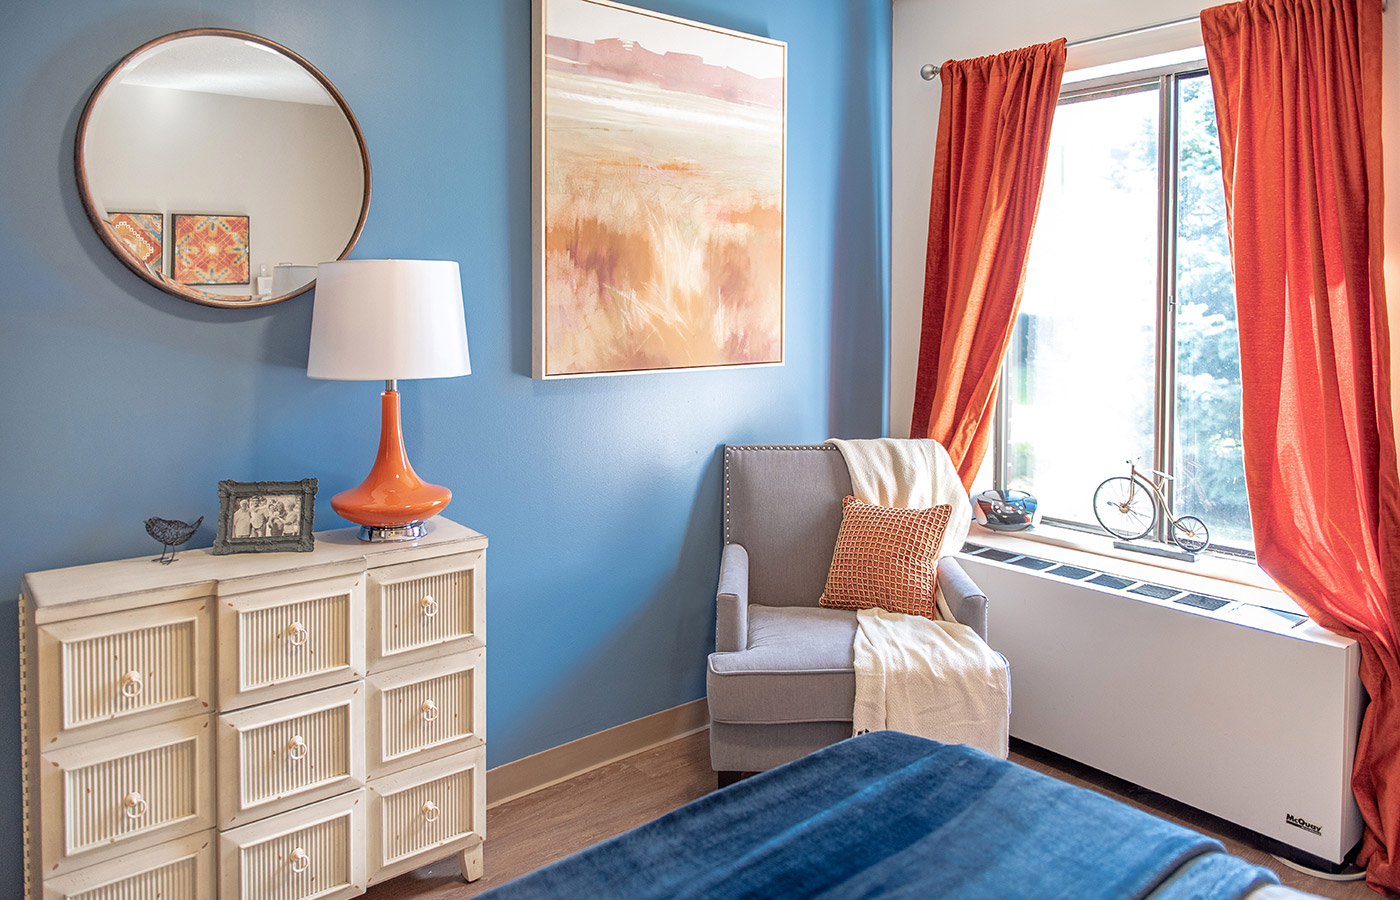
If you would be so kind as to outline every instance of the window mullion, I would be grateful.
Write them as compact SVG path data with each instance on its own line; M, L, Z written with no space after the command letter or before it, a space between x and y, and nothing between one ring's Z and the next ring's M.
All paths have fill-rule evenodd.
M1175 379L1175 310L1177 151L1177 125L1176 78L1175 74L1164 74L1159 81L1158 195L1157 294L1158 319L1156 350L1154 468L1175 475L1173 446ZM1157 539L1164 542L1169 539L1169 526L1163 514L1157 525ZM1169 503L1174 504L1174 482L1169 480L1163 490Z
M1007 439L1009 423L1009 414L1006 396L1008 386L1012 384L1010 359L1012 354L1008 352L1004 361L994 406L993 435L993 487L1002 491L1008 490L1010 481L1009 458L1005 445ZM1015 342L1013 333L1013 347Z

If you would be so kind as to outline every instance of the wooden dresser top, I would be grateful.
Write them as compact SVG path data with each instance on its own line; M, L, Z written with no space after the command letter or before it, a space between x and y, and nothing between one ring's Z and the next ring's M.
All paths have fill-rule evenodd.
M254 589L268 576L280 582L305 581L414 560L485 549L488 539L478 532L440 516L427 521L428 535L416 541L373 543L360 542L357 527L316 532L313 552L273 552L214 555L211 549L180 550L176 562L166 566L153 562L158 551L136 558L28 573L24 578L23 592L39 622L95 612L91 607L118 608L130 605L121 598L143 595L158 603ZM73 604L83 604L83 612L60 609Z

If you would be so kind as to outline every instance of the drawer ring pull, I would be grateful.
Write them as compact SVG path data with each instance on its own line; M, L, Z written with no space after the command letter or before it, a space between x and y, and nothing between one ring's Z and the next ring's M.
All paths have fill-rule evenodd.
M133 791L126 796L123 801L124 811L125 816L130 819L138 819L146 814L148 807L147 801L143 798L139 792Z
M426 801L422 807L422 813L426 821L430 822L436 822L439 817L439 808L433 801Z
M426 722L433 722L438 718L439 710L437 706L433 700L429 699L423 702L420 708L422 720Z
M425 618L432 618L437 614L439 607L438 603L432 595L425 595L420 601L420 608Z
M308 631L306 627L298 621L294 621L287 629L287 635L292 646L296 647L300 647L306 644L308 639Z
M305 758L309 753L307 742L300 734L293 736L288 742L287 746L289 758L294 761L299 761Z
M131 670L122 675L120 685L120 692L123 697L129 699L133 699L139 696L143 692L144 686L142 676L139 670Z
M300 874L305 872L310 868L311 862L309 855L303 848L297 847L290 853L291 869L293 873Z

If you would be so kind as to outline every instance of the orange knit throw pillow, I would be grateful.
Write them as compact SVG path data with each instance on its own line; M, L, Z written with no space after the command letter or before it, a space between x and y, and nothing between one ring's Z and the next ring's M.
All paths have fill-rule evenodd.
M820 606L847 609L879 607L888 611L936 618L936 603L934 593L937 560L945 531L951 515L951 506L947 504L926 509L911 509L875 506L853 496L847 496L842 500L843 516L825 589L819 601Z

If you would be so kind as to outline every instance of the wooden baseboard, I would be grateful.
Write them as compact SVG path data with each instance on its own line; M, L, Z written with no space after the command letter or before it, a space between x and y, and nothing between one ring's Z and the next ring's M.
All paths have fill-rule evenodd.
M640 718L488 770L486 774L488 807L501 804L659 745L703 730L709 725L707 700L700 699Z

